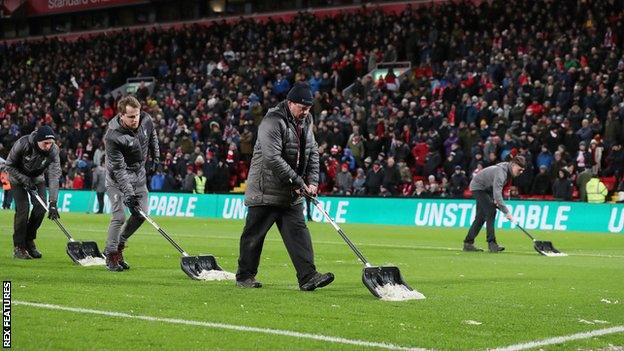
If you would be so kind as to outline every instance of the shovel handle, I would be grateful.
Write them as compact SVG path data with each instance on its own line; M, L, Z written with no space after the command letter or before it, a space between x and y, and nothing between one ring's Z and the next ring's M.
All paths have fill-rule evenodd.
M139 214L146 220L171 244L185 257L189 257L189 254L184 251L163 229L152 219L146 214L141 210L139 210Z
M334 228L342 238L357 256L362 263L367 267L371 267L372 266L369 262L361 252L355 245L347 236L344 232L337 224L329 215L320 204L316 197L304 192L304 195L312 201L317 209L322 213L327 220Z
M62 224L58 218L54 219L53 220L61 230L68 239L71 242L75 242L75 241L71 235L67 230ZM31 195L35 197L35 198L39 203L45 210L47 212L48 212L48 208L43 200L36 191L27 190Z
M521 225L516 222L517 223L512 223L516 226L521 229L521 231L534 241L536 240L529 232L524 229ZM504 212L497 204L496 207L500 212L504 214Z

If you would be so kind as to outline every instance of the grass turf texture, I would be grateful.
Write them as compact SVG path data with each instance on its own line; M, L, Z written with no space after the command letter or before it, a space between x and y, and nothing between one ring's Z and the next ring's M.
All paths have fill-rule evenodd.
M276 228L271 230L265 243L258 278L264 285L263 289L251 290L236 288L233 282L204 282L191 280L180 270L178 253L147 223L131 238L125 255L132 268L124 273L107 272L103 267L80 267L73 265L65 252L65 238L52 222L46 219L38 235L37 245L44 255L42 260L21 261L12 259L12 211L0 211L0 276L13 282L13 300L45 303L166 318L174 318L286 330L438 350L469 350L499 347L592 330L624 325L624 235L535 232L539 239L550 240L570 257L550 258L539 256L532 248L532 243L518 230L498 231L498 239L508 250L500 254L460 252L465 230L365 225L342 225L344 229L374 264L393 264L398 266L409 285L426 295L426 300L402 302L383 302L375 299L361 283L362 265L327 223L310 223L318 270L335 272L335 283L312 293L298 291L294 270ZM29 306L13 305L13 348L20 350L64 350L88 348L102 350L144 349L285 350L356 350L364 347L278 336L48 310ZM212 253L225 270L235 271L238 254L238 240L244 222L156 217L157 222L191 254ZM96 240L103 250L109 216L103 215L63 214L62 221L78 240ZM607 348L611 345L624 346L624 334L620 333L541 348L546 350L589 349ZM608 324L586 324L581 321L607 320ZM486 248L482 232L476 244ZM465 324L467 320L479 321L480 325ZM602 299L620 303L604 303Z

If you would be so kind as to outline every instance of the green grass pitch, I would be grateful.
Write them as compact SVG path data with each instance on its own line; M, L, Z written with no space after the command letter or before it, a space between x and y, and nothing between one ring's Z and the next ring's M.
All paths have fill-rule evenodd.
M460 252L465 230L399 226L344 225L343 229L374 264L398 265L407 283L425 295L428 299L403 302L386 302L375 299L361 283L362 266L328 223L310 223L318 271L331 271L337 276L333 284L313 292L299 292L293 268L278 232L274 227L267 237L257 278L265 284L262 289L250 290L236 288L233 282L207 282L191 280L179 269L179 254L147 223L132 237L125 255L132 269L121 273L108 272L102 267L80 267L73 265L65 252L65 238L50 220L45 220L36 240L44 259L25 261L12 259L12 211L0 211L0 269L2 280L12 280L12 343L15 350L200 350L349 350L378 349L372 345L355 345L283 335L145 320L48 309L15 303L21 301L147 316L289 331L399 346L440 350L482 350L624 325L624 235L534 232L540 239L553 241L555 246L571 256L550 258L538 255L532 248L532 243L518 230L498 231L498 241L508 249L500 254ZM242 221L155 217L156 221L190 254L212 253L225 270L235 272ZM103 250L109 217L105 215L63 214L62 221L78 240L96 240ZM545 350L614 350L624 346L624 332L540 347ZM486 248L483 231L476 244Z

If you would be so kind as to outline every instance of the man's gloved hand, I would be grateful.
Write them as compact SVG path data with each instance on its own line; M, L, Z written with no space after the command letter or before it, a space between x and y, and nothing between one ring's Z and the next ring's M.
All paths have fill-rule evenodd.
M139 201L139 196L137 195L132 195L124 200L124 204L129 210L132 215L136 216L141 217L141 216L140 212L141 208Z
M35 182L32 178L28 178L28 180L24 185L25 189L28 191L32 191L37 192L38 188L36 183Z
M51 201L49 202L48 211L48 218L52 220L55 220L60 218L60 215L57 208L57 204L56 201Z

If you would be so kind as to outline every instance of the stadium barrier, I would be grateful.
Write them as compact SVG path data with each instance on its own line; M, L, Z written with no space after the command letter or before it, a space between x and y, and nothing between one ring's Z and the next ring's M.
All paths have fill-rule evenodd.
M378 198L374 197L333 197L323 196L320 201L326 211L339 223L432 226L430 227L468 228L475 214L475 202L470 200L453 199ZM507 203L513 214L526 229L604 233L622 233L624 229L624 205L611 203L597 204L574 202L539 201L508 201ZM242 194L208 194L162 193L152 192L149 199L149 210L151 215L227 219L244 219L247 212ZM93 213L97 211L98 205L95 193L87 191L61 190L59 196L58 207L61 212ZM497 228L512 228L512 224L499 214L496 221ZM323 221L323 215L312 206L312 218L316 221ZM106 196L104 212L110 213L110 204ZM3 196L0 191L0 203Z

